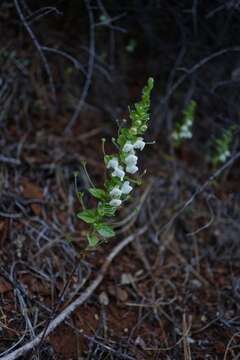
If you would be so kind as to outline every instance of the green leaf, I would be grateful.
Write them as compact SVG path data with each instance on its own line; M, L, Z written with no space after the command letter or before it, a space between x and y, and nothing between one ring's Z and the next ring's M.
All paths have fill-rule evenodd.
M98 206L98 207L97 211L100 216L110 216L108 217L114 216L114 215L116 211L116 207L112 207L112 206L108 204L104 204L100 203Z
M90 247L96 247L100 239L95 235L93 234L87 234L87 239Z
M94 224L94 226L96 230L102 237L107 238L113 237L115 234L114 230L108 225L104 223L96 223L98 224Z
M77 217L87 223L91 224L95 222L96 222L97 216L96 211L92 209L89 209L85 210L81 212L77 213Z
M88 190L92 196L96 198L97 199L101 200L105 200L106 198L106 192L104 190L97 188L89 188Z

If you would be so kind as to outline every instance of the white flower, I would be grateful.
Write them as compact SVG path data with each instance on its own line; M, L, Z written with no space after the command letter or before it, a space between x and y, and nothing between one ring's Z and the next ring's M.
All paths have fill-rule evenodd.
M107 168L111 168L116 169L114 168L118 167L118 159L116 158L112 158L107 164Z
M185 130L180 133L182 139L183 138L192 138L192 134L189 130Z
M125 159L125 162L127 166L136 165L138 159L137 156L136 156L132 154L128 155Z
M189 131L189 129L187 125L185 123L181 128L181 133L184 133Z
M108 203L112 206L115 207L119 207L121 205L122 201L119 199L113 199Z
M119 177L121 180L122 181L125 175L125 171L124 173L122 166L118 166L120 167L115 167L114 169L114 173L113 171L112 176L117 177Z
M221 154L220 153L219 160L219 161L223 162L227 161L226 160L231 154L229 150L226 150L226 151Z
M144 142L142 137L138 138L137 140L133 145L134 149L138 149L143 150L143 149L145 146L145 142Z
M185 124L181 127L181 129L179 135L179 137L183 139L187 139L192 138L191 125L190 127L187 123Z
M118 189L120 188L116 186L109 192L111 193L109 193L111 197L116 198L121 196L122 192L122 190Z
M121 188L121 192L124 194L128 194L132 191L133 187L130 185L129 181L125 181L122 186Z
M219 161L224 162L226 160L226 156L225 153L222 153L219 157Z
M189 130L185 135L186 138L192 138L192 134Z
M134 150L134 146L135 145L131 144L128 140L123 147L122 151L123 149L123 152L129 153L127 152L132 152Z
M192 126L192 119L190 118L188 118L185 122L187 126L190 126L188 127Z
M128 165L126 168L126 172L131 173L129 174L133 174L137 172L138 171L138 167L134 164L130 164L132 165Z

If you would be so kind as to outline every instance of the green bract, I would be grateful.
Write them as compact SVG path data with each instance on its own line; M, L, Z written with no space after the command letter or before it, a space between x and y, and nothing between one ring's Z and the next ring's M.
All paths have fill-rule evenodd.
M106 192L104 190L96 188L92 188L88 189L88 190L92 196L96 198L97 199L101 200L105 200L107 195L106 196Z
M86 235L88 241L89 247L94 248L102 241L115 235L113 228L107 222L115 215L117 208L121 206L124 201L128 199L135 184L141 183L136 176L138 170L137 161L138 161L137 152L142 151L145 146L145 142L142 136L148 128L150 101L150 96L153 85L153 79L149 78L147 83L142 92L142 96L141 100L129 109L129 124L119 130L118 137L112 141L117 148L116 153L107 155L104 154L104 161L107 171L107 173L103 188L98 188L92 187L88 189L89 193L98 201L94 209L85 209L82 197L78 197L82 204L84 210L77 213L77 217L89 225L89 230Z

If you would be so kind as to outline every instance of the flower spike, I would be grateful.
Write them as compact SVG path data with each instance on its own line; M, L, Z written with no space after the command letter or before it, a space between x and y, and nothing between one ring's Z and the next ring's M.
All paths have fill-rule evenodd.
M105 155L104 158L107 171L107 178L102 189L92 188L88 190L97 200L97 204L96 208L90 209L85 209L77 214L77 217L85 222L89 225L90 229L87 234L87 238L89 242L89 247L94 247L103 240L114 236L114 232L107 220L115 215L116 210L128 199L133 189L133 185L138 182L136 178L129 177L126 173L132 175L137 173L139 169L137 165L138 159L137 152L143 150L145 146L143 135L148 128L150 104L150 96L153 85L153 79L149 77L147 85L143 88L141 100L132 107L129 111L130 125L125 122L125 126L120 129L118 136L114 143L118 148L118 152L112 155Z

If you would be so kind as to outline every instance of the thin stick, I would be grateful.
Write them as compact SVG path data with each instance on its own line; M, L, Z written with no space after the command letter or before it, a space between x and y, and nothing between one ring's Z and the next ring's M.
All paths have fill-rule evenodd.
M185 204L181 207L179 211L177 211L171 219L165 224L161 230L161 232L166 229L167 232L171 226L174 222L185 210L187 208L192 204L196 197L200 194L216 179L228 168L237 160L240 158L240 152L238 152L233 156L223 165L212 174L193 194Z
M14 0L14 3L19 16L22 22L33 42L33 43L38 51L43 63L44 67L49 79L49 82L53 96L54 101L56 101L56 93L53 79L49 65L42 49L42 47L38 41L37 37L36 36L32 30L25 17L19 4L18 0Z
M68 280L64 286L60 294L54 307L53 308L48 320L46 324L45 328L42 333L43 333L42 337L39 343L38 348L40 348L44 340L48 330L50 323L51 325L51 320L53 319L57 312L62 301L64 295L69 286L76 271L79 264L76 262L70 275Z
M24 345L18 349L5 356L0 358L2 360L14 360L25 354L29 351L33 349L40 343L43 336L46 337L62 323L81 305L88 299L100 284L103 280L110 265L116 256L127 246L139 236L146 232L148 225L146 225L134 234L127 237L123 241L116 245L106 259L99 272L95 279L92 282L79 297L64 309L55 319L50 322L48 326L47 331L43 331L33 340Z
M87 8L89 19L90 44L88 64L88 71L86 79L81 96L75 110L73 115L65 129L65 134L69 133L74 125L81 111L88 93L88 91L90 87L92 78L94 66L95 50L95 41L94 22L94 18L90 3L92 1L84 0L86 8Z

